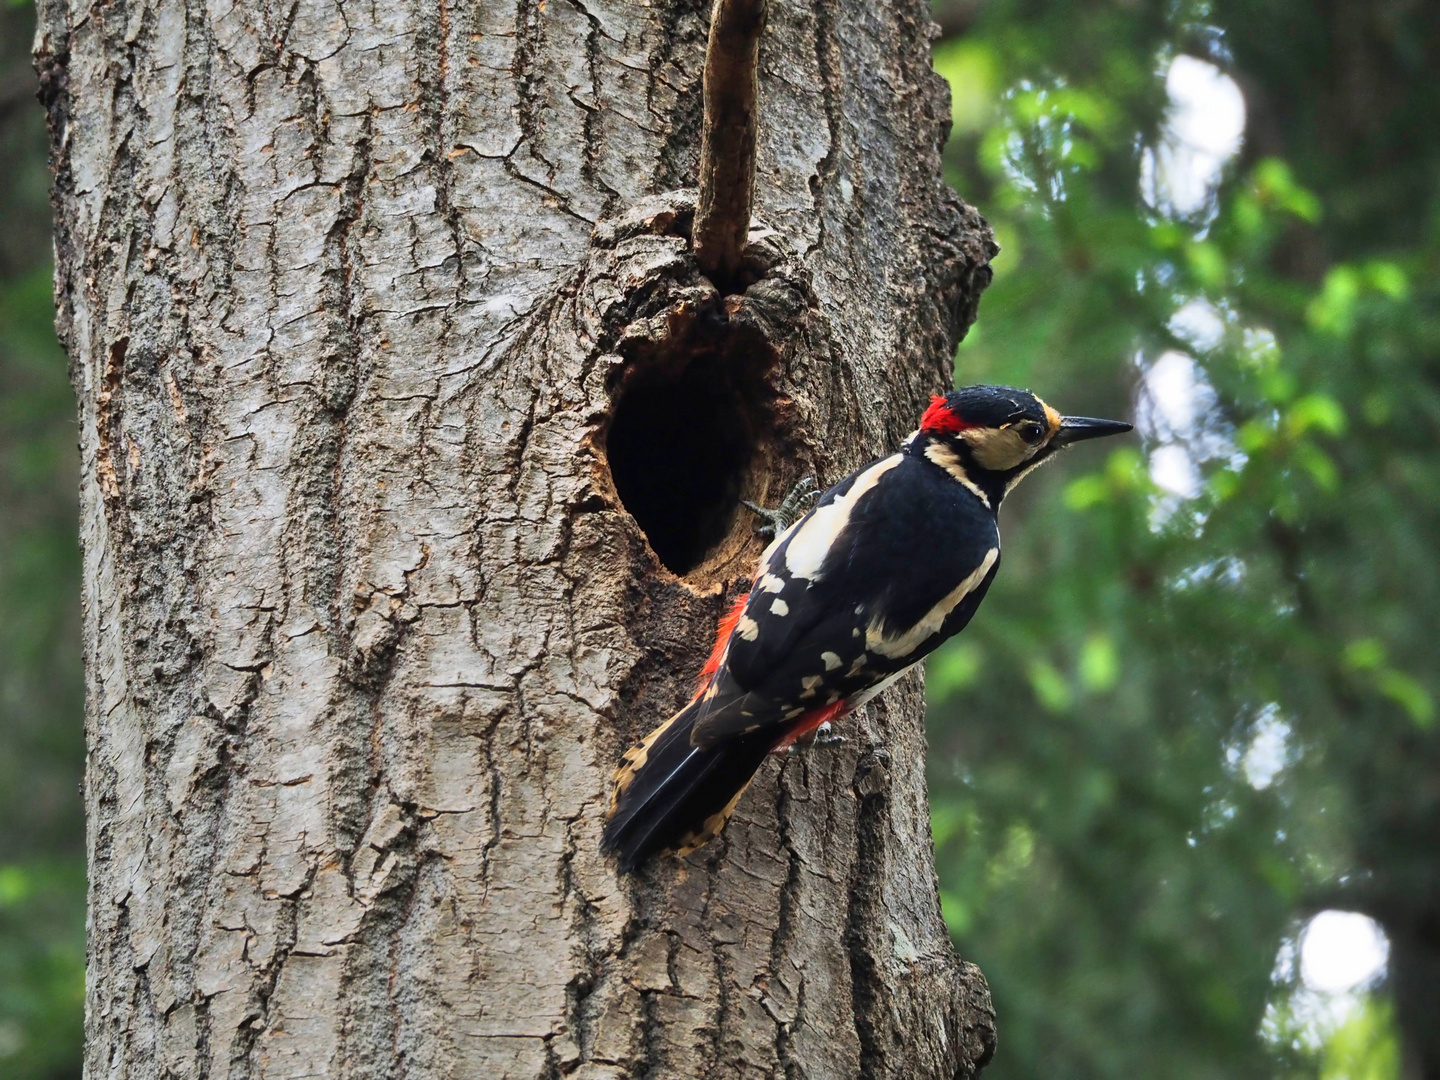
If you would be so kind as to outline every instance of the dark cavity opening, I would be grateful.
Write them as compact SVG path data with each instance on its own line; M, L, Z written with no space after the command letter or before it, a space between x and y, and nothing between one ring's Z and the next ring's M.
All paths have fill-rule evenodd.
M681 364L651 362L633 371L621 393L609 427L606 448L613 483L624 506L636 520L662 564L678 575L694 569L727 536L755 450L757 434L755 416L733 374L735 357L720 353L703 353Z

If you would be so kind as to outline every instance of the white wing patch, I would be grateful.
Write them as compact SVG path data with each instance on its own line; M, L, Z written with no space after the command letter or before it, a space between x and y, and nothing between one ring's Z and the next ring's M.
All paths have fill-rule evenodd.
M872 620L866 631L867 650L892 659L904 657L910 654L923 642L939 630L953 609L985 579L998 558L1000 550L996 547L989 550L979 566L944 597L913 626L896 634L889 634L881 619Z
M776 593L783 591L785 584L784 580L777 576L769 573L765 573L761 577L757 586L761 592Z
M857 477L848 491L827 505L816 508L801 522L797 531L793 533L786 551L785 564L792 578L817 580L822 566L837 539L848 523L858 501L876 485L884 474L901 464L905 457L898 453L874 463Z
M767 546L761 556L759 563L762 567L768 565L771 557L787 537L791 535L804 519L791 524L787 529L775 536Z

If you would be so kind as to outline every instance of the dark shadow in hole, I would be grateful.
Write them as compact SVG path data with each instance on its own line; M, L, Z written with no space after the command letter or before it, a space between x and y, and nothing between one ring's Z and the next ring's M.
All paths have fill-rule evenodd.
M659 363L644 364L630 376L615 408L606 440L607 459L618 496L640 526L661 562L677 575L693 570L726 536L757 446L756 414L735 378L734 357L722 352L701 353L682 365Z

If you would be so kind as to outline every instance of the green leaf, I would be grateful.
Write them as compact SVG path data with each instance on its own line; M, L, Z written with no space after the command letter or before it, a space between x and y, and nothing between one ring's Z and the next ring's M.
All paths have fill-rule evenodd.
M1362 638L1347 643L1343 652L1343 662L1346 668L1353 671L1373 670L1382 666L1385 662L1387 653L1384 646L1377 638Z
M1236 433L1236 444L1247 455L1254 456L1274 443L1274 431L1268 420L1254 419L1243 424Z
M1339 471L1333 459L1318 447L1311 443L1306 442L1297 445L1294 449L1294 455L1297 462L1315 481L1318 487L1325 492L1332 493L1338 490L1340 482Z
M937 848L943 847L965 825L968 814L968 809L959 802L940 800L935 800L931 806L931 817L932 839Z
M1114 688L1118 681L1120 672L1119 658L1113 641L1106 633L1094 633L1087 638L1081 650L1078 666L1078 672L1081 684L1088 690L1095 693L1105 692Z
M1101 504L1107 501L1110 487L1106 477L1102 474L1088 474L1071 481L1064 490L1063 497L1064 506L1073 511L1080 512Z
M962 637L951 642L939 649L928 662L926 670L926 688L929 699L933 701L943 700L973 684L983 666L984 654L979 644Z
M1434 728L1436 712L1433 698L1421 683L1409 675L1394 669L1384 669L1376 675L1376 684L1379 691L1406 711L1417 728L1428 731Z
M1106 461L1105 476L1113 492L1120 493L1138 489L1149 490L1150 486L1147 462L1138 449L1127 446L1111 452Z
M32 893L32 881L24 867L16 865L0 866L0 907L13 907L25 901Z
M1366 264L1366 275L1369 285L1383 295L1394 301L1404 300L1409 295L1409 280L1403 269L1395 263L1377 260Z
M991 860L986 869L987 884L993 889L1015 880L1032 864L1036 849L1036 835L1032 828L1022 822L1015 822L1006 829L1002 847Z
M1306 310L1306 319L1311 327L1321 333L1337 337L1347 337L1353 328L1354 312L1361 290L1361 277L1353 267L1342 265L1333 268L1327 273L1320 293L1310 303Z
M1257 163L1252 174L1252 187L1261 204L1293 215L1311 223L1319 222L1321 215L1321 203L1316 195L1297 184L1287 163L1277 158L1266 158Z
M1320 1080L1397 1080L1401 1075L1400 1041L1390 1002L1372 994L1362 998L1359 1007L1350 1012L1347 1019L1325 1040L1321 1052Z
M1317 429L1331 436L1339 436L1345 432L1347 425L1346 414L1337 400L1325 394L1313 393L1301 398L1293 403L1286 414L1286 421L1292 435L1303 434L1313 429Z
M971 134L984 130L992 120L999 95L998 64L993 50L986 42L961 37L938 44L933 50L933 64L936 71L948 81L951 90L952 134Z
M1267 401L1277 404L1282 404L1291 400L1297 391L1298 383L1293 373L1278 369L1263 373L1260 379L1260 386L1264 397Z
M1043 659L1035 659L1028 664L1027 673L1034 694L1041 706L1050 712L1059 713L1067 711L1072 705L1074 696L1065 678L1055 666Z
M1223 286L1226 278L1226 262L1223 254L1217 245L1207 242L1197 242L1188 246L1186 250L1187 263L1192 274L1201 287L1210 290L1217 290Z
M1210 474L1206 482L1212 500L1217 503L1222 503L1234 497L1240 489L1241 481L1240 473L1230 468L1220 468Z
M1259 201L1251 193L1243 192L1237 195L1230 208L1231 219L1237 231L1247 237L1256 237L1265 226L1265 216Z
M970 928L973 912L955 892L941 888L940 895L942 917L951 936L960 937Z

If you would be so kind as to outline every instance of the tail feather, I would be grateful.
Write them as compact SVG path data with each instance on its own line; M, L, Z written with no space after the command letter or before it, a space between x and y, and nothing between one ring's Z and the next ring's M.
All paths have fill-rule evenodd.
M621 871L631 872L654 854L672 850L687 852L705 843L721 830L739 796L749 783L769 749L774 737L734 740L714 749L692 746L690 738L695 703L690 704L630 754L617 776L615 799L602 839L602 849L617 854Z

